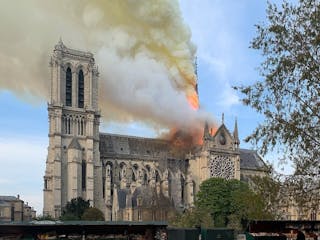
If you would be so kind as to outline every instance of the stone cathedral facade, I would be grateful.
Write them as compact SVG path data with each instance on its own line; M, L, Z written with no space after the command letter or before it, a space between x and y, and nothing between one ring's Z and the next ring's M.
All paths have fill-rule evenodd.
M201 182L211 177L221 177L229 179L246 179L252 175L262 175L266 173L266 166L256 152L239 148L238 128L236 122L232 133L222 124L213 136L208 126L204 126L203 144L187 154L178 153L169 141L163 140L111 134L99 132L100 113L98 105L98 92L99 74L95 63L93 54L67 48L61 41L55 46L50 63L51 72L50 91L50 100L48 104L49 122L49 143L44 180L44 214L57 218L61 215L63 207L72 199L78 197L89 200L91 205L100 209L105 215L105 220L120 221L118 220L137 221L166 220L176 211L180 211L193 206L196 193L199 189Z

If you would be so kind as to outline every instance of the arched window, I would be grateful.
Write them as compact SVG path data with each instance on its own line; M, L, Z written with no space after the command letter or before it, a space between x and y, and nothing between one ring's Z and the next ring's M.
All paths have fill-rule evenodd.
M86 170L86 162L84 159L82 162L82 190L85 190L86 188L86 173L87 175Z
M156 182L160 182L160 176L158 172L159 171L155 171L155 174Z
M83 71L81 70L79 71L78 80L78 106L79 108L83 108L84 106L84 78Z
M183 176L181 174L180 178L181 184L181 203L183 204L185 199L184 198L185 185L185 181Z
M72 73L70 67L68 67L66 73L66 106L72 106Z
M48 179L44 179L44 189L47 190L48 188Z
M168 174L168 188L169 196L172 197L172 177L170 171Z
M148 182L148 178L147 173L144 173L144 179L143 177L144 181L143 180L144 184L147 184Z
M106 177L103 177L102 180L102 186L103 184L102 189L103 197L105 200L105 187L106 183L105 185Z

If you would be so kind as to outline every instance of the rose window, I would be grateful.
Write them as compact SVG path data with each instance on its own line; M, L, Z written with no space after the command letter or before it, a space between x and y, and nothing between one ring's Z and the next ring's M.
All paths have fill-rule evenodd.
M229 158L225 156L215 156L217 157L212 157L210 160L209 166L210 170L210 177L217 177L227 179L233 179L234 177L235 167L233 161Z

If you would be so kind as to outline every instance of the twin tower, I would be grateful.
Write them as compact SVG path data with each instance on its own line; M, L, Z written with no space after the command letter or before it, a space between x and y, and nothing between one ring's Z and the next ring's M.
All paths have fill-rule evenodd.
M100 113L98 109L98 71L92 54L66 48L60 39L60 42L56 45L50 62L51 72L50 100L48 104L49 122L49 141L48 154L44 179L44 215L50 215L53 217L59 217L63 206L70 200L79 196L93 201L90 205L99 206L98 200L101 193L98 188L94 186L101 178L101 168L99 152L99 125Z

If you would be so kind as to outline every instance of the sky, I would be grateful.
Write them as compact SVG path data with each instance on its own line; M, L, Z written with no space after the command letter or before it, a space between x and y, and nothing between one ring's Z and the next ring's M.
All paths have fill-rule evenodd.
M260 79L257 68L262 60L259 52L249 48L250 42L255 35L255 24L260 23L265 20L266 1L262 0L257 1L253 0L180 0L179 5L185 23L189 28L192 35L192 41L196 47L199 98L201 108L212 115L219 123L224 112L226 126L233 132L235 118L237 118L241 143L240 148L255 149L250 143L246 143L242 140L250 134L263 118L251 109L242 105L240 101L241 96L233 90L232 86L252 83ZM43 202L42 189L48 143L48 125L47 102L44 98L34 97L32 92L18 93L4 87L0 91L1 112L0 123L0 195L18 195L36 209L38 214L42 213ZM156 137L157 131L140 122L120 123L116 121L103 121L99 131L148 137ZM284 168L278 165L276 153L270 153L264 158L276 168ZM5 66L6 62L1 57L1 52L5 50L1 40L5 34L0 35L0 65ZM52 49L61 36L66 42L73 42L62 34L53 41ZM23 81L23 63L20 69L14 69L22 75L19 81ZM49 56L48 61L43 63L41 67L49 72L48 64ZM1 72L0 83L5 80ZM18 40L12 37L12 45ZM0 7L4 2L0 0ZM12 30L21 31L17 28ZM290 169L287 165L285 168Z

